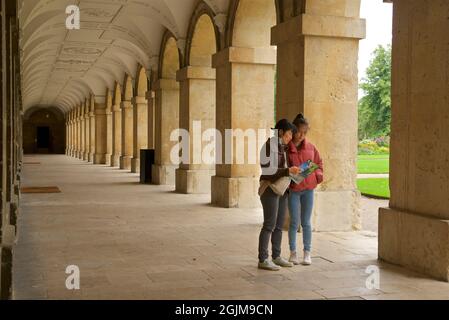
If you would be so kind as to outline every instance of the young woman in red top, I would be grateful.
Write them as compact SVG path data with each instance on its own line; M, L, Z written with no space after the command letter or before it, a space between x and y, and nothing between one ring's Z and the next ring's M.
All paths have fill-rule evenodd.
M289 160L292 166L300 166L307 161L311 161L320 167L299 184L291 184L289 192L289 209L290 215L289 242L291 253L289 261L296 265L300 264L299 263L296 246L297 234L300 222L302 227L304 250L304 257L302 262L303 266L312 264L311 257L312 231L311 219L313 210L314 196L314 191L318 185L323 181L323 164L319 153L315 146L306 139L307 134L309 130L309 124L302 114L299 114L293 122L297 129L289 146Z

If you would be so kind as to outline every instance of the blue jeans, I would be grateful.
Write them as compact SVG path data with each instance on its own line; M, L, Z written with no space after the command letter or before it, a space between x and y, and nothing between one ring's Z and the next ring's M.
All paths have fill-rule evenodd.
M299 223L301 223L303 238L304 250L311 252L312 234L312 228L311 221L314 199L314 190L307 190L299 192L294 192L290 190L289 195L289 204L290 223L288 235L289 235L289 240L290 250L294 253L297 249L296 241L299 228Z

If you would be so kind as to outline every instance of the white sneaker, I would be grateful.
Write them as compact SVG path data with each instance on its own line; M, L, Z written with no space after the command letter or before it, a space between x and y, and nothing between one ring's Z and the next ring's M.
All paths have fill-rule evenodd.
M289 257L289 262L293 263L294 265L298 265L300 264L296 250L295 252L291 252L290 259Z
M272 262L271 260L267 259L263 262L259 262L258 267L260 269L272 271L279 271L281 268Z
M311 253L308 251L304 251L304 258L302 263L303 265L307 265L307 266L312 264Z
M281 257L279 257L274 260L273 259L274 264L275 264L281 267L293 267L293 263L289 262L283 258Z

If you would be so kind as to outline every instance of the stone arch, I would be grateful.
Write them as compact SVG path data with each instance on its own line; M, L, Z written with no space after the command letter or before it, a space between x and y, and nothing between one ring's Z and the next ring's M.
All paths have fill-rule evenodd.
M119 105L121 103L122 99L121 85L117 82L115 82L113 94L113 105Z
M271 27L275 26L278 18L277 9L280 6L271 0L232 0L230 4L228 25L226 38L227 46L256 48L269 46L271 42Z
M214 23L214 14L211 8L205 2L200 2L192 16L189 27L185 52L186 52L184 65L197 66L211 66L211 56L220 50L220 33L217 26Z
M145 68L143 66L139 66L139 67L136 74L136 84L135 86L136 96L145 97L146 94L148 90L148 85L149 81L146 72Z
M176 79L176 72L179 70L182 63L181 54L178 48L177 44L177 40L171 32L167 30L163 36L161 48L160 52L159 71L159 79Z
M122 97L122 101L131 101L131 100L133 97L133 81L130 75L126 74L125 73L125 78L123 84Z

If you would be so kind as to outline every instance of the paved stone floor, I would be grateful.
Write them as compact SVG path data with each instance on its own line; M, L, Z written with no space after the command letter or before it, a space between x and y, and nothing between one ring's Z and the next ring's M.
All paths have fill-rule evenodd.
M314 233L313 265L309 267L300 266L274 273L256 269L257 239L262 220L261 210L224 209L208 206L209 196L174 194L173 188L138 184L138 175L103 166L96 166L64 156L27 156L25 161L42 163L25 165L23 186L58 186L62 192L58 194L22 194L18 242L14 254L14 272L13 295L15 299L291 299L449 299L449 284L437 281L376 260L376 234L372 231L340 233ZM65 286L67 265L77 265L81 272L81 290L69 291ZM366 268L371 265L380 267L380 290L366 289ZM287 254L287 241L284 237L284 250Z

